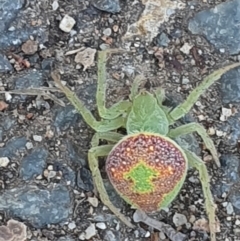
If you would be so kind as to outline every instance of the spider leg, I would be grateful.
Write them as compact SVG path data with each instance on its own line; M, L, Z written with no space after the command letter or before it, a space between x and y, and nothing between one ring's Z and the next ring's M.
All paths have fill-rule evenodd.
M108 132L110 133L97 133L94 135L91 144L94 146L89 150L88 154L89 166L92 173L93 178L95 186L99 194L100 198L104 205L108 207L120 220L130 228L134 228L134 225L114 206L110 200L104 185L98 165L98 157L102 157L107 156L114 146L112 145L97 146L100 139L104 139L108 140L112 142L116 142L120 140L122 137L122 135L112 132Z
M211 241L216 241L216 230L217 224L215 210L215 206L212 194L210 188L210 179L208 173L207 168L203 161L197 156L193 153L185 149L184 150L186 155L188 159L190 166L195 167L199 172L200 179L202 186L205 202L206 211L208 216L209 222L209 227L210 231Z
M173 120L177 120L184 116L184 115L188 113L193 106L201 95L213 84L219 79L220 79L222 75L226 73L228 71L236 67L240 66L240 63L236 63L229 65L215 71L211 74L203 79L203 81L189 94L187 98L183 103L179 105L171 111L169 115Z
M190 123L183 125L169 131L168 136L172 138L174 138L181 135L188 134L193 132L197 132L197 133L202 139L207 148L210 152L217 166L220 167L220 164L218 156L217 151L213 142L209 136L204 128L204 127L197 123Z
M139 92L139 88L144 80L145 80L145 77L142 75L137 75L134 79L132 84L131 86L129 98L131 101L136 97Z
M95 133L93 137L92 136L91 145L93 147L97 147L99 145L99 141L102 140L106 140L111 142L116 143L123 138L124 135L121 134L116 132L103 132L101 133Z
M73 92L67 87L62 84L60 80L60 75L56 72L52 72L51 75L53 79L57 85L66 96L70 102L75 108L82 116L86 123L93 129L97 132L105 132L118 129L118 128L126 126L125 125L125 121L126 123L125 117L119 117L111 120L107 120L97 121L93 115L92 115L91 111L87 109L82 100L78 98L74 92Z
M98 83L97 87L96 100L99 114L101 118L106 119L114 119L127 112L128 110L131 106L131 102L127 100L122 100L115 104L111 107L107 109L105 105L106 99L106 82L107 78L106 69L107 54L109 53L122 51L120 50L107 50L105 51L99 51L98 54Z

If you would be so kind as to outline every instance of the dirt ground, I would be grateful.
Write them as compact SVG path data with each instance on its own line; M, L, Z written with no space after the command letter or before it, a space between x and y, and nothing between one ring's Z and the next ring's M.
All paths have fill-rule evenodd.
M188 21L195 13L218 5L221 1L182 2L182 6L175 7L174 13L169 17L161 17L158 21L162 22L157 28L159 32L154 36L144 35L144 30L137 35L128 36L130 26L140 19L145 8L141 1L130 1L120 0L121 11L113 13L97 9L101 1L92 2L79 0L68 1L28 0L20 11L20 21L13 19L12 25L22 29L27 26L40 27L38 37L29 35L29 39L36 41L37 49L31 52L35 42L23 47L24 41L16 46L5 46L0 52L7 56L13 68L10 72L0 73L1 91L19 90L18 94L6 93L1 94L0 116L1 120L1 157L8 157L9 163L0 167L0 225L5 226L10 219L18 220L27 226L27 240L50 240L71 241L75 240L108 241L148 241L169 240L164 233L143 223L137 223L134 230L125 226L94 196L92 178L87 166L87 152L90 147L90 140L94 133L74 110L62 93L52 91L50 96L44 92L44 87L55 87L50 75L51 71L57 69L61 74L62 81L78 95L97 118L95 98L97 79L97 52L92 61L84 62L81 55L76 63L75 55L88 48L98 51L107 48L121 48L127 51L113 54L107 62L108 83L107 102L108 106L123 98L127 98L132 81L137 74L143 74L146 79L144 86L148 91L160 86L164 88L170 101L167 105L175 105L186 98L190 90L197 86L204 77L213 70L237 59L236 55L220 52L202 36L192 34L188 28ZM197 171L191 169L181 191L170 207L151 216L170 225L175 229L187 235L187 240L209 240L206 221L207 216L204 207L204 199ZM28 215L22 216L17 214L16 209L5 208L5 199L11 199L18 195L10 191L26 187L25 192L33 187L37 189L45 188L50 190L55 185L65 186L70 201L68 209L69 213L57 222L49 220L38 225ZM218 169L202 142L198 136L187 136L187 142L191 149L202 157L207 164L211 178L211 184L217 207L217 214L221 231L217 234L218 240L235 241L240 240L239 213L235 208L232 212L229 208L228 192L224 194L222 183L230 182L225 177L227 165ZM220 154L225 155L238 154L238 145L230 143L227 135L216 134L216 130L222 131L220 118L223 104L218 84L216 84L200 98L191 112L181 123L193 121L199 122L208 130ZM44 148L47 154L36 168L32 163L38 174L28 178L23 170L25 158L37 148ZM102 158L99 164L111 199L131 221L135 211L114 192L107 179ZM61 30L59 24L65 15L71 16L76 22L70 33ZM17 137L22 138L18 148L15 141L12 146L8 142ZM30 95L26 95L26 89L34 86L38 90ZM42 152L31 159L37 161L45 156ZM171 8L171 1L162 1L162 5ZM161 39L161 33L166 33L165 38ZM234 105L229 107L238 110L238 106ZM184 45L191 50L182 49ZM181 225L176 225L176 218ZM61 106L62 101L67 107ZM34 167L29 167L30 173ZM7 153L5 146L9 148Z

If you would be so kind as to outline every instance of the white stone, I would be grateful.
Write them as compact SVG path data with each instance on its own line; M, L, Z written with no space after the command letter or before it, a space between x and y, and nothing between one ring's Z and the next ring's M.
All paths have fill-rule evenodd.
M87 240L91 238L96 235L97 232L94 224L91 224L85 231L85 239L87 239Z
M103 230L107 228L106 224L104 222L100 222L96 224L96 227Z
M229 202L226 208L228 216L229 215L233 214L234 210L232 204L230 203Z
M59 25L59 28L63 31L67 33L69 33L72 29L76 22L73 18L68 15L65 15L63 19L61 21Z
M54 0L52 4L52 10L55 11L58 9L59 5L57 0Z
M146 239L147 238L151 236L151 234L148 230L145 235Z
M75 222L71 222L68 224L68 228L71 230L75 229L76 227L76 226Z
M81 233L79 236L80 241L81 240L85 240L85 233Z
M37 142L41 142L42 140L42 136L37 135L33 135L33 140Z
M95 197L88 197L88 201L93 207L97 207L98 205L98 199Z
M6 101L10 101L12 99L12 95L10 93L6 92L5 95L5 99Z
M27 142L26 145L26 147L28 150L33 148L33 146L32 142Z
M103 34L106 36L110 36L112 33L112 32L111 28L107 28L103 30Z
M238 225L240 225L240 220L238 219L236 219L235 224L236 225L240 226Z
M7 165L8 165L10 161L8 157L1 157L0 160L0 167L7 167Z
M190 51L191 50L193 46L191 45L188 44L190 43L184 43L184 44L180 49L180 51L187 55L189 55Z
M185 215L179 213L175 213L173 217L173 223L174 223L176 227L183 225L187 223L187 219Z

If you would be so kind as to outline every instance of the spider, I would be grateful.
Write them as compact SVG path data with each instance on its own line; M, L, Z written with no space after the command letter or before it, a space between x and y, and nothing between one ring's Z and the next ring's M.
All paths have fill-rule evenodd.
M96 97L98 112L101 120L97 120L78 97L67 87L61 83L59 75L53 72L52 77L57 85L66 96L70 102L82 116L85 121L90 127L96 131L91 142L91 148L88 153L88 159L94 182L102 202L124 223L131 228L135 227L111 202L105 189L98 165L98 158L107 156L106 163L106 171L113 186L123 199L135 208L148 213L157 211L168 206L175 198L179 192L185 180L189 165L199 170L200 179L205 200L205 206L209 221L211 241L216 241L216 236L215 231L216 225L215 206L210 188L210 180L207 169L204 163L196 154L178 145L173 139L181 135L196 132L202 139L206 147L210 152L218 167L220 166L218 154L213 142L208 135L203 126L198 123L190 123L174 128L169 128L178 120L187 114L200 96L204 92L227 71L240 65L239 63L232 64L216 71L207 77L192 91L184 102L173 109L163 106L164 92L160 87L152 93L145 90L138 90L144 77L140 75L135 78L131 87L128 100L122 100L114 105L110 108L106 108L105 104L106 90L106 64L108 54L119 51L119 50L98 51L98 81ZM127 135L123 135L118 132L118 128L125 128ZM99 145L99 140L105 140L111 144L103 145Z

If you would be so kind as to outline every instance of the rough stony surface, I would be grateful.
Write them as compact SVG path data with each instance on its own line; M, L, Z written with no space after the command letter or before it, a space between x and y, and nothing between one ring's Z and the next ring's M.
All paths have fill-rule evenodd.
M33 178L33 176L41 175L46 164L46 161L48 154L47 150L43 148L38 148L40 149L35 149L31 154L22 159L20 166L20 177L24 180L28 180Z
M87 152L91 146L91 138L94 133L86 124L78 113L68 102L64 95L55 89L51 76L51 71L56 69L60 71L62 83L73 90L98 120L95 95L97 87L97 50L109 48L120 48L128 51L113 54L107 61L107 108L121 99L127 99L133 78L138 74L144 75L146 80L141 86L152 92L157 87L165 88L166 95L165 105L171 110L186 98L190 90L197 86L206 75L215 69L240 60L239 30L240 0L226 1L199 1L139 0L133 1L117 0L75 1L54 0L50 1L40 0L0 0L0 186L0 227L10 234L6 228L10 220L16 220L27 228L27 240L38 241L73 241L90 239L96 241L109 240L139 241L168 240L166 234L152 224L154 220L166 222L175 231L191 240L208 240L208 228L203 195L197 170L190 169L180 193L170 206L158 212L149 215L151 222L135 223L136 229L129 229L99 201L88 165ZM206 162L211 178L211 185L218 211L219 227L218 240L230 241L239 236L240 221L239 186L240 93L239 68L228 72L198 100L189 114L174 124L172 128L194 121L201 123L214 141L223 165L218 170L199 136L192 134L177 138L176 142L196 153ZM99 158L99 165L105 186L112 202L133 222L134 210L115 192L107 177L105 167L105 158ZM66 14L76 21L65 33L59 27ZM29 92L28 88L38 88ZM99 144L107 144L102 139Z
M58 185L51 186L51 189L43 188L38 187L34 185L28 185L20 187L14 188L10 190L6 190L2 196L1 194L0 209L5 210L15 217L20 218L34 227L38 228L42 228L48 224L55 224L63 222L67 220L72 211L71 208L71 201L70 194L66 187Z
M189 22L188 28L193 34L197 34L204 35L218 50L223 51L229 52L231 54L237 54L240 50L240 45L238 40L240 36L239 26L240 22L239 16L240 14L240 0L235 0L233 1L227 2L220 4L213 8L201 11L194 16ZM228 27L231 26L231 28Z
M223 75L223 76L220 81L220 88L222 96L222 100L224 104L236 103L240 103L240 68L236 68Z
M3 72L7 72L12 70L13 69L12 66L4 55L0 54L0 73Z

